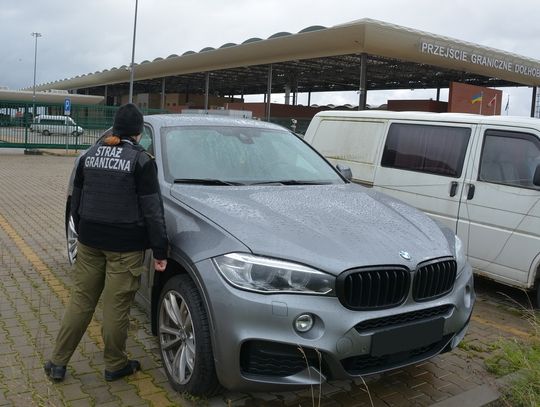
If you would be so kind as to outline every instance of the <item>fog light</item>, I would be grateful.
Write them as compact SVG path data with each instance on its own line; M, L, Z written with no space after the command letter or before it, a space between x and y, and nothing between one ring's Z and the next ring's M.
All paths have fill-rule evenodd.
M304 333L308 331L312 328L314 323L312 315L308 314L301 314L296 318L295 323L295 329L299 332Z
M471 293L472 291L470 286L468 284L465 288L464 293L464 304L466 308L470 308L471 306Z

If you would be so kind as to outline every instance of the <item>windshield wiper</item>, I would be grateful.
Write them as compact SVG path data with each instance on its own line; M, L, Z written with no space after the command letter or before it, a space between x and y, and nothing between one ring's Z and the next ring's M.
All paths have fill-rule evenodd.
M325 181L321 181L299 180L294 180L290 179L292 180L281 180L265 181L259 182L249 183L249 185L273 185L277 184L286 185L328 185L333 183L331 182Z
M174 183L177 184L185 183L186 184L211 185L225 185L232 186L241 185L245 185L245 184L238 182L219 180L221 179L208 179L186 178L182 178L180 179L174 179Z

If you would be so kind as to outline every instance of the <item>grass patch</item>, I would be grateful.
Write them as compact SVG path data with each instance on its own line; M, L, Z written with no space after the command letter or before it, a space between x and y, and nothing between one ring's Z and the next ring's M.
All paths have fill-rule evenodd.
M485 344L476 342L468 341L462 341L457 347L467 352L471 352L484 353L492 351L496 349L498 345L494 344Z
M492 357L488 358L485 362L489 372L499 376L503 376L515 372L519 372L516 376L506 387L502 389L503 395L503 403L508 406L517 407L536 407L540 406L540 314L532 310L525 310L525 316L530 322L532 329L532 334L529 340L521 341L516 338L501 340L499 341Z

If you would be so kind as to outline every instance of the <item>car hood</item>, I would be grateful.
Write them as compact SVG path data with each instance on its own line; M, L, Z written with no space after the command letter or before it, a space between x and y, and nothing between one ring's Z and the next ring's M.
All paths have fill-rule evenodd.
M402 202L375 191L353 184L337 185L275 186L210 186L174 185L171 190L171 196L189 206L228 232L243 243L255 254L291 260L337 274L349 268L373 265L403 264L413 269L421 261L438 257L453 255L451 247L438 225L424 214ZM407 252L412 258L408 261L399 254L403 251Z

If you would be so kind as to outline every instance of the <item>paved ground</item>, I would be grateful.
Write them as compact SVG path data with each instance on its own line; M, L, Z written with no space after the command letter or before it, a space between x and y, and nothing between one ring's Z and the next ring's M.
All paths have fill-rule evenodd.
M133 308L130 330L129 349L131 356L141 360L143 371L128 379L110 383L104 381L100 333L101 307L98 311L69 367L66 382L54 385L43 375L42 364L50 354L69 293L71 269L66 259L63 224L66 185L73 161L72 157L25 155L19 150L0 149L0 406L160 406L175 405L244 406L248 407L269 406L428 406L442 401L455 400L455 396L493 382L494 378L487 373L483 361L489 354L492 344L502 337L528 338L530 329L518 313L519 306L499 291L524 303L524 297L520 292L487 282L480 282L478 289L479 296L468 335L460 348L421 364L385 374L365 378L366 384L361 380L333 382L314 390L314 405L311 391L280 393L239 394L227 392L209 400L187 398L175 393L169 385L160 363L156 340L149 331L148 319L138 307Z

